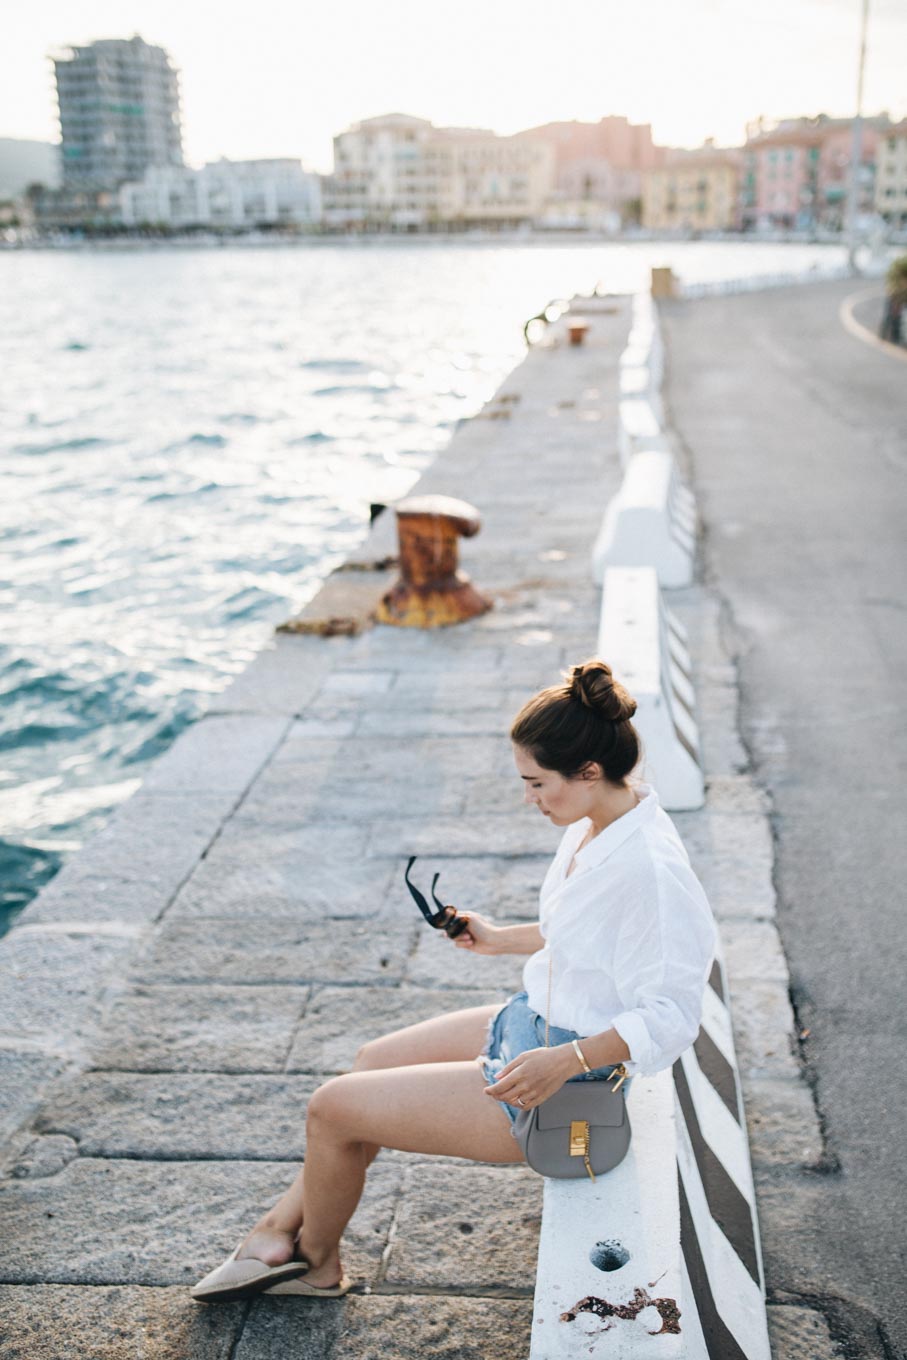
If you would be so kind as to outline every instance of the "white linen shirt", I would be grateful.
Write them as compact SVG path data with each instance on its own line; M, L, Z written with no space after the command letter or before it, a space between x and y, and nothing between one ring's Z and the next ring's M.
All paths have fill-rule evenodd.
M605 828L576 853L576 865L568 878L567 869L591 822L587 817L567 826L540 890L539 926L546 946L529 957L522 974L529 1006L544 1017L547 1007L549 957L553 960L550 1023L587 1037L614 1028L629 1047L631 1058L625 1063L628 1073L651 1074L670 1066L695 1039L700 1025L704 993L718 940L711 909L675 827L649 784L635 786L641 802Z

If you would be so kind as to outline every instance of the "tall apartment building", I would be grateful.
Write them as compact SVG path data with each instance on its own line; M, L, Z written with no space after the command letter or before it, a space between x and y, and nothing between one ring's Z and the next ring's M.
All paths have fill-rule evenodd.
M890 128L880 140L877 156L875 191L875 208L891 226L907 227L907 119Z
M704 147L693 150L671 149L666 152L666 162L663 166L646 171L643 176L642 205L642 225L653 230L686 230L709 231L736 230L740 225L740 204L741 154L737 148L718 148L707 142Z
M83 47L71 47L58 52L53 59L59 107L64 190L113 190L124 182L140 180L149 167L183 165L178 77L165 49L145 43L139 35L129 39L100 40Z
M429 121L402 114L391 114L361 121L334 138L334 169L325 186L324 215L326 225L413 230L435 226L512 225L537 217L552 186L553 158L550 150L518 135L506 138L481 129L435 128Z

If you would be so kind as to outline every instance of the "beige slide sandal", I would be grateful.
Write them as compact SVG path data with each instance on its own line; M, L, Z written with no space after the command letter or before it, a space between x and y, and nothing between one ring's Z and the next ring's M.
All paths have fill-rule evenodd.
M289 1282L309 1269L307 1263L297 1259L278 1266L269 1266L255 1258L236 1259L242 1243L241 1241L227 1260L199 1281L190 1291L191 1299L201 1302L227 1301L253 1295L284 1282ZM315 1293L314 1288L310 1286L308 1292Z
M352 1287L352 1282L344 1272L337 1286L321 1287L309 1284L303 1276L270 1286L264 1292L269 1295L334 1298L344 1296Z

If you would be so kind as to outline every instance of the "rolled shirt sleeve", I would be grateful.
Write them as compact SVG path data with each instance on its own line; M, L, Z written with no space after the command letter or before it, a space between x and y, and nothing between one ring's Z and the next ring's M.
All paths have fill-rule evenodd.
M701 1020L704 989L715 953L718 935L705 895L682 882L663 865L655 873L654 889L639 914L640 918L626 920L618 938L615 953L615 980L623 1009L610 1023L630 1049L630 1060L625 1063L629 1074L651 1075L670 1066L696 1038Z

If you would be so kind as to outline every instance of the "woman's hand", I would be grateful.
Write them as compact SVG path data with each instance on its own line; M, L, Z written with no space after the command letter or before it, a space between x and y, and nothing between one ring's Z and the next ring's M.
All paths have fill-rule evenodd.
M497 946L501 929L477 913L471 912L458 913L469 921L468 927L452 940L456 947L470 950L476 953L489 955L500 952Z
M552 1095L571 1077L577 1075L579 1065L570 1045L561 1045L556 1047L532 1049L520 1054L503 1068L492 1085L485 1088L485 1093L503 1102L527 1109L540 1104Z

